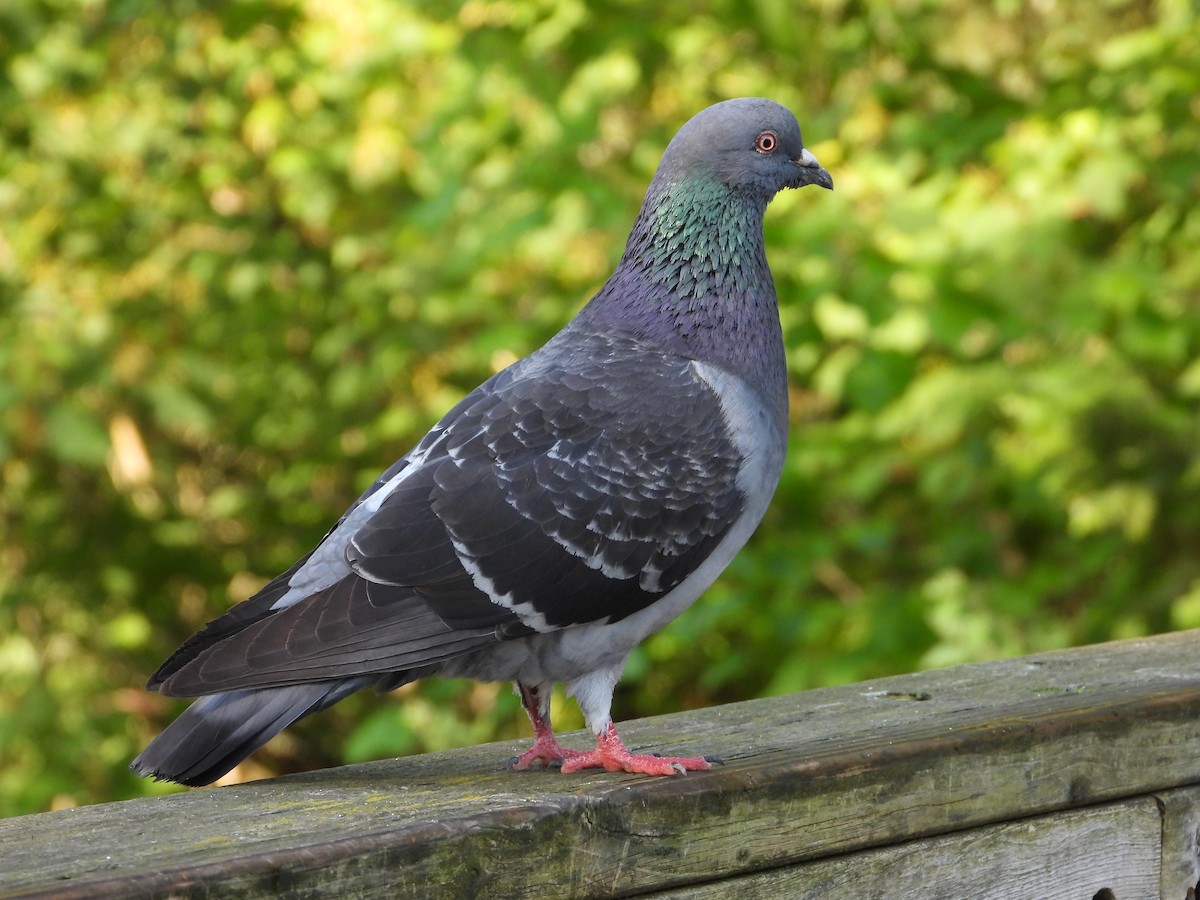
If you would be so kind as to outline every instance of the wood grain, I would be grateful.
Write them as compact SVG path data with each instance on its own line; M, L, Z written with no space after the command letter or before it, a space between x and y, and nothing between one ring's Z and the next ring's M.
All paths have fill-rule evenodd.
M1143 798L1031 818L847 854L824 860L771 870L745 877L653 893L654 900L757 900L786 897L795 900L955 900L992 897L1007 900L1088 900L1107 888L1119 900L1156 900L1159 896L1159 854L1161 819L1154 798Z
M1163 817L1163 843L1161 881L1161 896L1170 900L1184 900L1189 888L1200 892L1200 785L1155 794Z
M509 743L353 766L230 787L62 811L0 821L0 897L171 896L543 897L631 895L726 879L799 863L1200 784L1200 675L1195 671L1200 632L1187 632L812 691L623 724L622 733L630 747L682 754L721 753L729 762L723 769L666 779L596 773L508 772L504 764L522 745ZM591 739L577 733L563 740L581 747Z

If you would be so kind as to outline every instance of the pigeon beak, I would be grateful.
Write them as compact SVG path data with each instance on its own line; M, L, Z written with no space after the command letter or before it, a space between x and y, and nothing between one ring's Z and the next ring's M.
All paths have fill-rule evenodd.
M796 188L809 184L815 184L833 191L833 180L828 171L823 168L812 153L806 149L802 149L800 157L792 162L802 170Z

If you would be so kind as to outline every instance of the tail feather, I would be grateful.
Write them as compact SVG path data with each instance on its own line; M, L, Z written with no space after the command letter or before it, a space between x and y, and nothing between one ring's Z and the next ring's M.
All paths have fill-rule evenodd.
M207 784L219 778L263 745L280 731L306 715L325 709L352 693L373 683L377 675L275 688L242 690L213 694L199 698L146 747L129 767L138 774L192 786Z

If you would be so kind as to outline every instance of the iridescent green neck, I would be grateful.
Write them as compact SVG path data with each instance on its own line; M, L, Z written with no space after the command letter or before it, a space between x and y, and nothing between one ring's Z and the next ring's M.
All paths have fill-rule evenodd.
M631 264L653 283L672 292L681 299L713 300L770 284L763 244L762 221L766 203L734 194L715 177L693 177L653 184L631 233L622 262Z
M756 385L774 406L778 417L786 412L785 360L774 285L765 256L762 223L766 202L734 193L716 178L682 177L675 179L655 177L615 272L576 321L580 327L618 331L680 356L716 364Z

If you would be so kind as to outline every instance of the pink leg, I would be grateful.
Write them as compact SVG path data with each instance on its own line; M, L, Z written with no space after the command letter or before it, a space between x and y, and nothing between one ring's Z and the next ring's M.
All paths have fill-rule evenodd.
M653 775L685 774L690 771L711 769L712 764L721 762L719 757L712 756L688 758L666 757L633 753L625 748L617 734L614 723L609 720L599 735L596 749L588 752L576 752L563 760L562 771L567 773L589 768L602 768L608 771Z
M586 755L585 751L567 749L559 746L553 732L548 713L548 701L543 708L542 696L538 688L519 683L517 687L524 708L533 726L535 741L530 749L510 761L510 769L526 770L536 761L547 767L562 765L567 761Z

